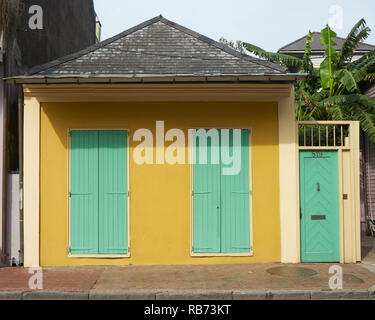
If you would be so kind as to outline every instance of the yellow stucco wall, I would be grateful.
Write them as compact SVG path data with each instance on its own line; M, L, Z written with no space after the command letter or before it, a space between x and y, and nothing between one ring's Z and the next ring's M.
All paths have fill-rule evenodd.
M228 102L216 103L199 102L135 103L126 102L122 103L43 103L41 107L40 217L40 266L116 265L195 264L245 263L260 262L281 262L280 228L279 187L278 112L277 103L268 102ZM165 130L176 128L184 130L187 140L187 129L193 127L252 127L252 172L253 194L253 237L254 255L250 257L190 257L190 165L137 165L132 160L132 151L138 143L130 140L130 258L115 259L69 258L67 254L68 232L68 129L101 128L129 128L131 138L136 129L145 128L155 131L155 120L165 120Z

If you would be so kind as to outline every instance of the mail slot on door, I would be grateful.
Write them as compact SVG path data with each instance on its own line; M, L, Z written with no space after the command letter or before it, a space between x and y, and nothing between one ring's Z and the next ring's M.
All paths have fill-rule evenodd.
M311 218L311 220L326 220L326 215L312 215Z

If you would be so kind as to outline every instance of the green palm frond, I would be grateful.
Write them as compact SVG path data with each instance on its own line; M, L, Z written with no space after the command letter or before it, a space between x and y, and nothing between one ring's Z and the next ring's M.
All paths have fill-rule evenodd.
M343 106L341 105L356 105L361 106L365 108L369 111L373 110L373 108L375 104L375 100L365 95L361 94L353 94L349 95L342 95L332 96L322 100L319 104L322 107Z
M374 61L373 60L375 57L375 50L369 52L364 55L359 59L350 63L347 67L350 70L357 68L361 68L365 65L370 61Z
M366 74L366 75L363 79L363 80L371 82L375 82L375 72L373 73Z
M364 80L366 81L369 74L371 74L370 70L375 66L375 57L374 57L370 59L369 58L367 62L363 62L360 67L354 68L351 69L352 72L357 83L359 83Z
M360 121L360 125L362 129L368 136L370 140L374 143L375 143L375 113L361 108L356 105L350 105L351 110L355 117Z
M272 62L280 64L290 68L301 67L302 67L302 60L298 58L291 56L277 53L269 52L261 48L251 44L244 42L243 44L246 49L247 50L252 53L258 56L259 57L267 59Z
M346 38L344 42L341 50L339 56L338 66L341 67L346 63L351 61L356 49L358 48L358 45L366 39L367 39L371 31L371 30L368 26L367 28L365 19L360 19L354 26Z
M349 117L350 119L350 114L348 118L348 115L345 109L346 108L340 107L332 107L327 110L331 117L333 121L343 121L348 119Z

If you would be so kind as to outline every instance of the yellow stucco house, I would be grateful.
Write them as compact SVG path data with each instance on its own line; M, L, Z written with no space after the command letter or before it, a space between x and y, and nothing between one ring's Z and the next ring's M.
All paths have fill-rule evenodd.
M24 93L24 260L26 266L135 265L178 264L223 264L265 262L300 262L300 224L297 126L294 113L294 82L304 75L289 74L280 66L244 55L160 16L145 22L97 45L31 70L30 75L12 78L13 82L22 84ZM206 155L207 163L195 160Z

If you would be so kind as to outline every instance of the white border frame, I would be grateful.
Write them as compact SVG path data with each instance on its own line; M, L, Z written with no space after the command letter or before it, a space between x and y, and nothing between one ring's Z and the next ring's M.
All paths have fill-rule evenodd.
M253 132L251 127L223 127L205 126L200 127L190 127L189 130L188 137L189 137L188 141L191 141L191 136L190 129L203 129L201 128L209 129L234 129L249 130L249 187L251 191L249 194L249 200L250 242L251 249L250 249L249 253L194 253L193 249L194 233L194 202L193 189L194 183L193 179L194 165L191 163L189 163L190 169L190 186L189 190L190 194L190 256L194 258L213 257L250 257L254 256L253 231L253 184L252 151L252 136ZM193 147L192 149L189 144L189 160L193 158Z
M116 259L129 258L131 257L130 250L131 247L130 242L130 194L131 196L130 187L130 129L128 128L68 128L67 132L68 148L68 159L67 164L68 166L67 170L68 174L67 181L68 181L67 188L67 202L68 207L67 224L67 253L68 253L67 257L72 259L77 258L90 258L101 259L109 258ZM76 255L72 254L69 249L71 245L71 227L70 223L71 219L71 197L69 196L71 187L71 138L70 131L126 131L127 133L127 188L128 192L127 199L127 238L128 254L86 254L88 255L80 254Z

